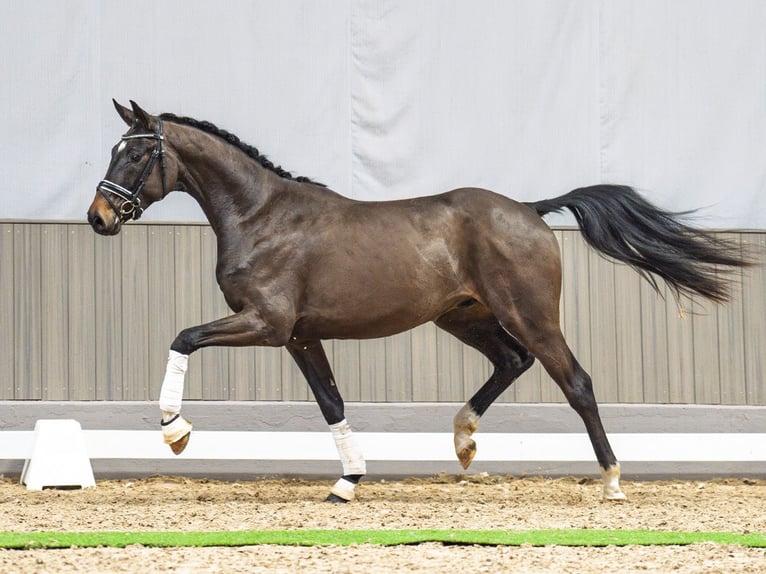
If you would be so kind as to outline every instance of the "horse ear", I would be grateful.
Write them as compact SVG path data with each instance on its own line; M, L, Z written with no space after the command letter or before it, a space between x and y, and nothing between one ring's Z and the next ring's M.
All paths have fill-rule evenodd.
M135 117L138 121L141 126L147 130L151 130L151 115L145 111L132 100L130 100L131 105L133 113Z
M128 126L132 126L135 116L132 111L118 103L114 98L112 101L117 112L123 120Z

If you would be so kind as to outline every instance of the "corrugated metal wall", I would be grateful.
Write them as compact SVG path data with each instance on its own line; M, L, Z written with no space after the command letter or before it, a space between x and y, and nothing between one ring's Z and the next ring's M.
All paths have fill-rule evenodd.
M215 237L206 225L129 224L116 238L97 237L87 225L75 223L0 223L0 332L6 341L0 347L0 399L89 400L157 400L169 345L179 329L220 317L228 311L214 279ZM724 308L707 305L683 317L671 296L661 299L629 268L608 263L585 246L578 230L556 230L564 262L563 324L570 346L593 378L597 396L601 402L731 404L766 405L766 266L752 268L735 288L733 302ZM482 356L430 325L394 337L370 341L328 341L325 346L346 401L464 401L489 377L490 366ZM309 400L308 387L284 350L209 348L191 357L185 395L187 399L244 400ZM561 393L537 365L501 397L501 401L561 402ZM744 246L755 244L762 263L766 264L766 233L743 232L731 235Z

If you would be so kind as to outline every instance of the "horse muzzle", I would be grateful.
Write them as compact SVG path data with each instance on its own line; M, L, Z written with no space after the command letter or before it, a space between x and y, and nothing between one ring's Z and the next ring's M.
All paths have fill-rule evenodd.
M92 207L87 214L87 218L88 222L96 233L107 236L115 235L120 232L121 224L119 219L113 211L109 210L105 213L100 212L97 208Z

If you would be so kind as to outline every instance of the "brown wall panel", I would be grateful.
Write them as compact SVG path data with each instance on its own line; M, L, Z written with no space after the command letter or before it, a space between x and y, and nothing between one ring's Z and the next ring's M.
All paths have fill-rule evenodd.
M215 237L206 225L129 224L118 237L97 237L81 223L0 223L0 328L13 344L0 347L0 399L99 400L157 400L170 344L179 330L230 313L214 279ZM598 398L603 402L733 404L766 405L766 268L762 265L747 271L733 287L733 302L725 307L683 300L680 305L663 285L659 295L630 269L607 262L588 248L577 230L562 229L555 232L561 246L563 270L562 329L579 362L591 373ZM408 333L372 341L326 341L325 349L347 402L466 401L491 375L491 365L482 355L430 324ZM284 349L258 348L228 349L207 347L191 358L185 396L189 400L312 400L311 392ZM562 402L560 392L538 363L498 399L502 402ZM741 232L727 235L766 263L766 233Z

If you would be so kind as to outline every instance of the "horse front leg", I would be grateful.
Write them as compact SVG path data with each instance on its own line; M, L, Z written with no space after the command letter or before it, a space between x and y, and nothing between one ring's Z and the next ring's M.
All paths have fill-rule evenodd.
M180 415L185 377L188 365L188 355L177 352L170 349L164 380L161 387L159 402L162 417L160 422L165 444L169 445L174 454L179 455L187 446L192 428L192 424Z
M200 348L208 346L280 346L286 343L289 338L289 326L286 322L281 328L275 327L273 323L266 322L257 310L248 309L227 317L181 331L171 345L167 366L160 393L159 404L162 415L161 426L164 442L169 445L174 454L180 454L187 446L192 428L191 423L180 415L185 378L189 355Z
M343 474L331 489L330 494L327 498L327 502L342 503L354 500L356 486L366 473L366 464L361 450L344 415L344 403L337 386L325 353L320 341L303 342L291 341L286 347L307 380L323 415L331 431L343 468Z

